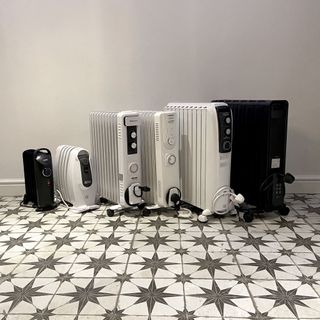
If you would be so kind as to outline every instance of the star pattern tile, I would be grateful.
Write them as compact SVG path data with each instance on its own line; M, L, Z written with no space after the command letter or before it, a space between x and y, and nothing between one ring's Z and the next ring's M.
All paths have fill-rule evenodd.
M320 320L320 196L312 194L287 194L286 199L291 211L288 216L279 216L276 212L258 215L250 225L234 216L211 217L206 225L198 222L195 215L190 219L180 219L171 211L160 211L144 218L138 214L124 213L111 218L106 215L106 207L102 206L96 211L81 214L77 214L60 207L48 212L37 212L34 208L20 207L21 197L0 197L0 311L3 319L32 319L36 320L67 319L104 319L108 320L147 319L163 320L248 319L254 320L297 319Z

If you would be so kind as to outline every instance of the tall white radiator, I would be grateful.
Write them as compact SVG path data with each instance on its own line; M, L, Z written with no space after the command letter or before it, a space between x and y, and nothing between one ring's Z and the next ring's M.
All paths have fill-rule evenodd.
M176 207L181 197L179 173L179 142L178 121L176 112L170 111L140 111L141 131L142 179L143 185L149 186L151 190L143 196L147 204L155 205L159 207Z
M204 210L208 210L212 213L224 214L229 210L230 202L228 193L221 193L220 191L229 188L230 184L231 153L232 139L232 116L231 111L228 105L224 103L170 103L165 109L177 111L179 119L180 145L180 171L182 194L182 200Z
M143 201L142 199L143 187L141 187L141 151L140 128L140 120L138 112L126 111L117 113L113 112L94 112L90 113L90 129L92 153L93 162L96 169L98 188L99 196L118 204L123 208L140 205Z

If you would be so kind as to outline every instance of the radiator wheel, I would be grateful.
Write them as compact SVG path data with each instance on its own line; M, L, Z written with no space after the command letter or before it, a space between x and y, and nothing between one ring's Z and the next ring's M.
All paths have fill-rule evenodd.
M110 209L107 209L107 213L108 217L113 217L114 215L114 210Z
M243 214L243 220L248 223L252 222L254 217L253 214L254 213L248 212L247 212Z
M144 203L139 203L137 206L137 207L139 210L143 210L144 209L146 204Z
M285 216L289 214L290 210L287 206L283 205L278 211L281 216Z
M142 215L145 216L149 216L151 214L151 210L146 208L145 207L142 211Z

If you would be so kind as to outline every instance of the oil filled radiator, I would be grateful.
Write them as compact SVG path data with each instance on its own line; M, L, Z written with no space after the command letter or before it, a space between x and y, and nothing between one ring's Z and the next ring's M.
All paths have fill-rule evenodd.
M144 200L150 206L146 207L150 210L169 207L179 210L181 197L179 171L179 137L177 113L172 111L139 111L141 126L141 132L142 178L143 184L149 186L151 190L144 195Z
M144 209L144 202L142 196L144 191L149 191L150 188L141 186L141 151L140 120L139 113L131 111L117 112L94 112L90 113L90 126L91 144L94 167L96 168L98 191L99 196L116 204L110 207L107 211L108 216L113 216L115 211L119 211L128 208L138 207L140 209Z
M97 193L97 188L90 162L91 162L88 151L80 147L65 145L61 145L56 149L55 168L55 180L57 192L62 201L68 206L72 205L72 211L83 212L96 209L99 207L96 203Z
M231 155L232 143L232 112L228 105L224 103L170 103L165 109L178 112L180 139L180 169L182 200L194 206L203 210L198 219L203 222L207 221L207 216L214 213L219 214L225 214L233 209L234 200L242 202L241 195L235 195L230 188Z

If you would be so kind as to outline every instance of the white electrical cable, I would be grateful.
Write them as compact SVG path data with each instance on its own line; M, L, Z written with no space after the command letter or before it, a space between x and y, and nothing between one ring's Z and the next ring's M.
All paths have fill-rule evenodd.
M64 205L68 208L68 210L71 208L66 202L63 197L61 193L57 188L56 191L58 194L60 198L60 199Z
M77 209L72 207L67 204L63 197L61 193L57 188L56 190L59 195L60 199L62 202L67 208L69 210L76 213L82 213L90 210L94 210L99 208L101 206L97 205L86 206L78 207Z
M80 211L73 208L67 204L63 197L61 193L57 188L56 190L59 195L60 199L65 206L67 207L67 211L69 210L74 212L79 213Z
M192 218L193 214L192 216L192 211L190 209L184 208L180 208L180 210L177 210L178 215L178 219L179 218L189 219Z
M240 194L235 194L233 189L232 189L228 186L222 186L215 194L212 202L213 212L214 212L219 215L223 215L229 213L227 212L231 211L234 204L239 204L244 202L244 197ZM229 198L229 203L226 209L222 210L215 210L216 206L218 199L219 199L224 196L228 196Z

